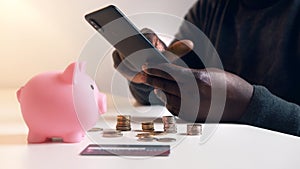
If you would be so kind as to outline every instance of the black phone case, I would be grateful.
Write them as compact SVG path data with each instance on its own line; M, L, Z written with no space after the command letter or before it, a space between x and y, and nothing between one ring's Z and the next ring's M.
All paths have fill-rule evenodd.
M152 44L133 24L116 6L111 5L104 8L91 13L86 15L85 18L104 38L127 58L130 63L139 68L146 62L157 63L168 62L164 55L155 48Z

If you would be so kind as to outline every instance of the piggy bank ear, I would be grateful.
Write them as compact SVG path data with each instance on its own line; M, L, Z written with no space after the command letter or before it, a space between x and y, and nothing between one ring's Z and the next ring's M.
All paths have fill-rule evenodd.
M60 76L61 79L65 82L69 84L72 84L73 76L74 76L74 72L76 64L77 63L73 63L69 65Z
M74 72L73 83L76 84L81 81L83 75L84 76L85 76L86 64L86 62L76 62Z
M79 62L78 64L78 68L80 72L85 73L86 69L86 62Z

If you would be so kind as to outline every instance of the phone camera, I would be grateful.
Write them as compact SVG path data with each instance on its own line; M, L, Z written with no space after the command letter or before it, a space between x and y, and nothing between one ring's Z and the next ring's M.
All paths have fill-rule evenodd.
M90 23L96 30L97 28L97 30L101 28L95 21L91 20L90 19Z

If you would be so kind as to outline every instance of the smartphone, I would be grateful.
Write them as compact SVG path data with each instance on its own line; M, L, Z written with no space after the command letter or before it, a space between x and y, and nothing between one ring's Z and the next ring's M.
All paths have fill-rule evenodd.
M111 5L101 9L85 15L85 18L90 25L94 28L112 45L128 59L130 63L136 67L140 67L147 62L154 63L163 63L168 62L168 59L159 51L155 48L152 44L136 27L116 6Z

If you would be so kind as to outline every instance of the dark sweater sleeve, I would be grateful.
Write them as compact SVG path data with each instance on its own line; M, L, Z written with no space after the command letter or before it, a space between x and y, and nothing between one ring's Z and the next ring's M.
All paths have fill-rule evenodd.
M289 134L297 136L300 136L300 107L296 104L288 102L274 95L264 87L260 86L254 86L254 91L253 95L246 112L243 116L239 121L240 123L254 126L262 128L280 132Z

